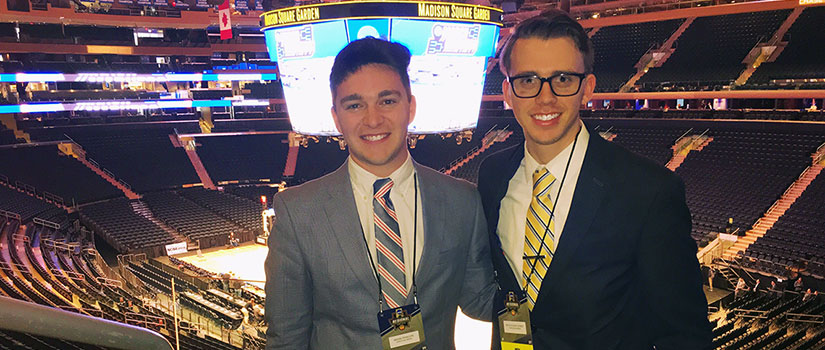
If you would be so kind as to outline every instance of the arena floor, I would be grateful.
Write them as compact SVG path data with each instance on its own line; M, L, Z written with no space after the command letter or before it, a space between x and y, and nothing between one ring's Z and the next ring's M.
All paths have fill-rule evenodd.
M268 249L264 246L252 243L248 243L239 247L229 249L221 248L211 249L203 252L200 258L194 253L185 254L177 257L202 268L217 273L233 272L238 278L246 280L261 287L264 287L265 275L263 267ZM491 323L474 320L466 317L458 310L455 341L457 350L476 350L490 347Z

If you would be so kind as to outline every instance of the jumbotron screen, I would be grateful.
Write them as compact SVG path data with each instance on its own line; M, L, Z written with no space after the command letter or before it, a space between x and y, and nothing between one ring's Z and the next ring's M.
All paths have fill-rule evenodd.
M291 8L272 11L262 15L262 25L271 61L277 61L292 126L296 132L309 135L339 135L331 115L332 98L329 88L329 77L334 59L338 52L351 41L370 36L401 43L411 50L412 56L409 71L412 93L417 99L417 115L409 128L410 133L423 134L457 131L476 127L477 123L488 57L494 56L501 20L501 11L493 8L462 4L415 2L346 2Z

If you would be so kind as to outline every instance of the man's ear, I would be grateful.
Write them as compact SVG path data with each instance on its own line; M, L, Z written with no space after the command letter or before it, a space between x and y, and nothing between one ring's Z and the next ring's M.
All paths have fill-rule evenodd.
M513 106L512 100L513 96L512 97L512 92L509 80L506 77L502 82L502 91L505 102L508 106Z
M414 95L411 95L410 99L409 108L409 119L408 126L412 123L415 118L417 108L417 104L416 99Z
M594 92L596 84L596 76L592 74L588 74L585 78L582 89L584 90L582 101L582 106L586 106L588 102L592 99Z
M342 133L342 129L340 125L339 119L336 110L335 105L333 105L330 110L335 126L339 133Z

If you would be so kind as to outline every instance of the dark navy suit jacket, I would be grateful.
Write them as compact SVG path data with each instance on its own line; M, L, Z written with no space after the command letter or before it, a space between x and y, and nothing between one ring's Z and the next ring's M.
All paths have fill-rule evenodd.
M602 138L592 131L566 223L551 264L542 284L531 318L535 349L569 350L625 350L707 349L712 341L711 328L707 319L707 305L702 289L701 274L696 256L697 247L690 235L691 217L685 201L684 184L673 172ZM503 291L518 290L520 286L502 251L497 231L500 204L507 191L509 182L524 158L524 145L520 144L491 155L481 165L478 182L489 230L495 270ZM494 333L494 349L499 344Z

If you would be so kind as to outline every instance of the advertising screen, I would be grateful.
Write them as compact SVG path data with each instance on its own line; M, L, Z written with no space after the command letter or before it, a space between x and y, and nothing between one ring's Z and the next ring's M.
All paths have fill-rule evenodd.
M335 55L351 41L370 36L401 43L411 50L412 56L409 71L412 93L417 98L417 114L408 131L419 134L448 132L474 128L477 124L488 57L493 57L500 29L495 24L403 18L344 18L280 27L268 28L264 30L270 60L278 62L286 101L293 129L297 132L310 135L339 135L330 113L332 101L329 85L329 76Z

